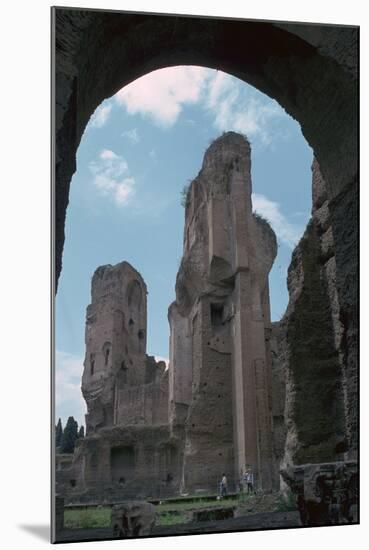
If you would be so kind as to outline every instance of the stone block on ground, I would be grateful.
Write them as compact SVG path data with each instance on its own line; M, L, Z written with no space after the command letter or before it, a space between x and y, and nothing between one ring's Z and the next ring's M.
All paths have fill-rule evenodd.
M152 504L145 502L127 502L127 503L115 505L112 509L111 519L111 523L114 538L124 538L144 536L150 535L155 524L155 508Z

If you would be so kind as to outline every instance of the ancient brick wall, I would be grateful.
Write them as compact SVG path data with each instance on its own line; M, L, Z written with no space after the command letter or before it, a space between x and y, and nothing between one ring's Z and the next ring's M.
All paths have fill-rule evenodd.
M181 442L170 436L169 426L135 426L104 428L99 433L79 441L74 456L73 466L69 469L58 473L58 492L64 495L67 502L117 502L129 498L158 498L178 493L181 475L181 457L180 450Z
M335 246L331 225L330 208L325 185L316 160L312 165L313 178L313 202L312 217L302 238L293 254L288 276L290 299L287 311L279 326L277 338L280 349L280 361L284 361L286 381L286 407L285 412L287 431L285 451L283 461L284 466L296 464L315 463L343 460L349 448L349 424L350 416L347 398L347 386L343 355L343 339L344 329L342 325L336 283Z
M252 214L250 162L250 146L246 138L231 131L216 140L205 153L202 168L191 184L187 195L184 236L184 252L176 283L176 302L170 307L171 341L170 367L172 380L184 380L186 389L191 382L191 394L171 393L173 408L185 404L181 409L185 435L183 477L184 488L192 490L200 484L216 489L222 473L226 473L233 489L238 483L241 470L251 466L259 489L271 490L273 486L273 467L270 355L265 335L270 319L268 275L276 253L276 238L268 223ZM204 479L203 464L207 464L207 479Z
M132 424L147 425L155 425L168 424L168 376L166 374L161 384L157 382L137 386L129 387L119 390L117 396L117 407L116 424L123 426Z
M214 67L238 76L275 99L300 123L303 134L313 149L326 183L336 260L328 259L323 277L328 279L326 290L331 295L330 304L339 303L339 318L343 330L338 360L345 370L342 383L349 454L354 457L357 451L357 437L358 407L357 403L358 317L357 298L358 254L357 197L358 192L357 117L358 94L357 77L358 53L358 27L283 23L275 23L121 13L108 13L57 8L53 15L53 24L56 29L55 53L56 57L55 162L56 192L56 280L60 274L64 235L64 225L71 177L76 168L75 154L85 127L93 111L102 101L139 76L161 67L183 63ZM173 407L185 417L187 405L173 400ZM216 273L224 273L229 266L215 259ZM307 240L312 238L314 248L317 236L313 227L306 235ZM103 422L103 407L94 422L95 426ZM192 243L194 232L189 228L188 246ZM325 238L328 255L331 236L327 234ZM188 290L183 287L183 298ZM299 288L296 284L291 295ZM337 290L337 301L333 296Z

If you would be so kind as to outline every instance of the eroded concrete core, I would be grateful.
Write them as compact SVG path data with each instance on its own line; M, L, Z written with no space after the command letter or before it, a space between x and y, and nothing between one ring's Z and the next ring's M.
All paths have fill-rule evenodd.
M229 131L211 144L205 155L201 171L188 190L184 236L184 251L176 283L176 301L169 307L169 319L171 327L169 385L170 423L174 433L179 433L183 426L184 451L182 483L186 489L193 490L197 487L214 487L222 472L227 472L232 484L236 484L242 471L247 467L252 468L260 489L269 490L273 487L273 472L270 353L265 334L270 325L270 313L268 275L277 251L276 237L268 223L252 213L250 163L250 145L245 137Z
M273 323L271 334L273 385L273 414L277 414L279 398L285 405L281 423L274 415L274 428L275 455L284 481L296 496L303 525L316 525L357 522L358 490L357 447L357 374L352 368L345 335L345 315L338 298L337 283L337 249L332 229L332 210L325 181L321 173L318 162L314 159L312 166L312 215L304 234L294 251L288 273L289 304L283 319L278 323ZM353 217L353 208L347 207L347 218Z

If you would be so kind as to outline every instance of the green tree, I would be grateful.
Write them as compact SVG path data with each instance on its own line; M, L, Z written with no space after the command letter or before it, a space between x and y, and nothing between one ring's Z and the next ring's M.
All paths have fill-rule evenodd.
M84 427L85 426L81 425L79 430L78 433L78 438L81 439L79 438L84 438Z
M62 445L63 429L61 419L59 418L58 422L55 428L55 444L56 448L58 448Z
M187 184L186 186L185 184L181 191L181 206L186 207L189 201L189 192L190 184Z
M61 449L61 453L73 453L74 451L75 443L78 437L78 423L75 421L73 416L70 416L64 429L62 440Z

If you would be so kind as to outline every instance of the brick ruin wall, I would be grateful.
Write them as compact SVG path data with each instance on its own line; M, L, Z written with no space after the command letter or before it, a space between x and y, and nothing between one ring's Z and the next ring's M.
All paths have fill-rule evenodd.
M268 225L249 211L246 223L237 228L237 211L232 209L234 186L243 181L243 204L247 205L251 187L248 166L241 166L234 159L249 158L249 149L241 137L231 133L214 143L201 170L189 189L184 236L184 252L176 283L176 301L169 307L170 339L170 369L146 355L146 286L140 275L127 263L97 269L92 281L92 302L86 314L86 354L82 388L88 407L86 439L78 441L72 464L61 460L57 475L57 490L69 501L118 501L123 498L168 496L183 491L207 490L216 491L221 473L226 472L232 489L237 487L240 469L251 465L259 487L265 490L278 489L281 469L284 481L281 487L305 487L294 480L296 466L309 473L311 462L326 471L326 463L338 464L334 475L343 475L340 464L346 464L355 480L356 465L351 442L355 434L351 428L352 408L352 381L346 368L344 333L336 286L335 250L325 185L316 160L313 164L313 203L312 216L304 235L293 254L288 276L290 302L281 322L271 324L267 276L275 255L275 238ZM243 336L247 331L253 336L248 342ZM232 163L227 156L229 147L232 152ZM254 404L249 406L250 395Z

